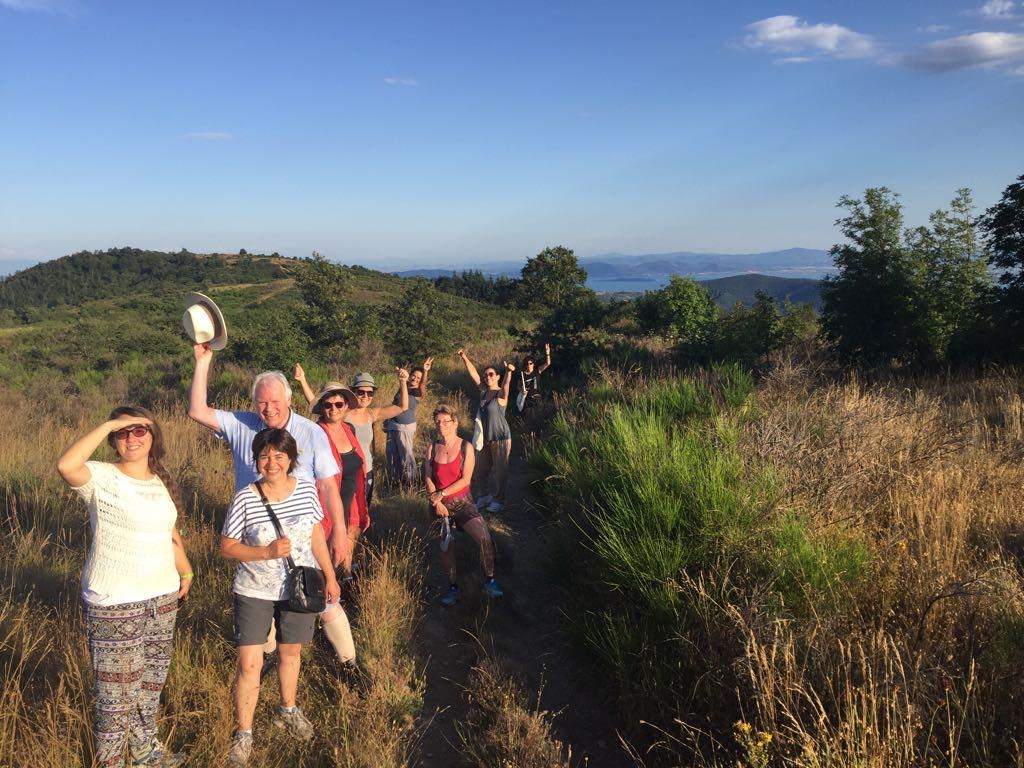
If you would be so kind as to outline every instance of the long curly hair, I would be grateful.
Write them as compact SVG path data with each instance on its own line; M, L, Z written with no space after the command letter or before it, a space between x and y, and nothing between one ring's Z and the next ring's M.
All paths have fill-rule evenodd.
M151 422L150 427L152 442L148 457L149 469L162 481L170 496L180 516L184 513L179 487L162 462L166 449L161 429L152 412L145 408L138 406L118 406L112 410L108 418L113 419L126 415L147 419ZM107 442L113 448L117 447L114 433L110 433L107 438Z

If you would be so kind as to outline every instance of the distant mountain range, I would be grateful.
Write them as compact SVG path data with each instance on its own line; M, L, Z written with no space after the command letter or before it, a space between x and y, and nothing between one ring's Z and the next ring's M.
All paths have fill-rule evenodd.
M662 283L673 274L709 279L747 273L784 277L822 278L834 272L834 263L828 251L803 248L790 248L778 251L743 254L702 253L685 251L666 253L633 255L617 253L600 254L579 259L580 264L587 272L592 286L599 290L616 290L613 285L603 285L607 281L640 281L647 280ZM511 262L495 262L477 267L458 267L454 271L477 268L487 275L518 277L523 263ZM395 274L402 276L419 276L431 278L451 274L453 270L431 268L400 271ZM601 286L592 285L600 281Z

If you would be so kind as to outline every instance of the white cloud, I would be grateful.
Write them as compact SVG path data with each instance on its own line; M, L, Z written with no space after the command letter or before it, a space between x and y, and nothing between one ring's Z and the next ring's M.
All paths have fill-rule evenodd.
M384 82L389 85L394 86L404 86L411 87L420 85L415 78L409 77L385 77Z
M917 31L929 34L936 34L948 31L952 28L948 25L938 24L932 24L923 27L919 27Z
M1009 74L1020 77L1024 77L1024 66L1020 66L1009 70Z
M1024 58L1024 34L1001 32L977 32L930 43L917 51L903 55L903 62L912 67L933 72L942 72L984 65L989 66L1008 64Z
M212 141L224 141L231 140L235 137L232 133L223 131L195 131L182 134L183 138L188 139Z
M992 19L1014 19L1016 4L1013 0L988 0L985 4L980 7L977 12L983 16Z
M814 60L812 57L800 56L793 56L791 57L784 57L776 60L776 64L801 64L810 62Z
M825 23L811 24L797 17L789 15L779 15L754 22L746 27L748 33L743 42L749 48L762 48L777 53L790 54L789 59L828 56L838 58L860 58L872 55L876 52L876 45L870 36L856 32L841 25Z

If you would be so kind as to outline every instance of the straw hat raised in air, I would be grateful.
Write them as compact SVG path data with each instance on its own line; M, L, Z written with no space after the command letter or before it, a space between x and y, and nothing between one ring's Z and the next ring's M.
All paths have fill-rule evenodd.
M195 292L186 296L183 323L185 332L196 344L209 343L212 350L223 350L227 343L227 330L224 318L220 310L212 300L203 294Z

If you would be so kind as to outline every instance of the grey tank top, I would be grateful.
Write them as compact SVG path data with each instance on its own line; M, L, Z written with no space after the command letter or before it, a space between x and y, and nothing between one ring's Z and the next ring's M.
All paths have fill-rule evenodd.
M346 421L353 429L365 457L365 470L368 474L372 470L373 466L372 444L373 438L373 423L369 422L362 424L355 423L347 420Z
M417 410L422 393L420 388L409 389L408 405L408 409L396 416L384 422L384 430L387 431L391 429L392 425L406 425L415 424L417 420ZM400 405L401 397L400 389L395 395L393 401L393 405Z
M511 435L510 429L505 417L506 407L499 404L497 393L491 394L490 390L481 395L481 399L478 410L483 426L483 434L485 442L510 439Z

